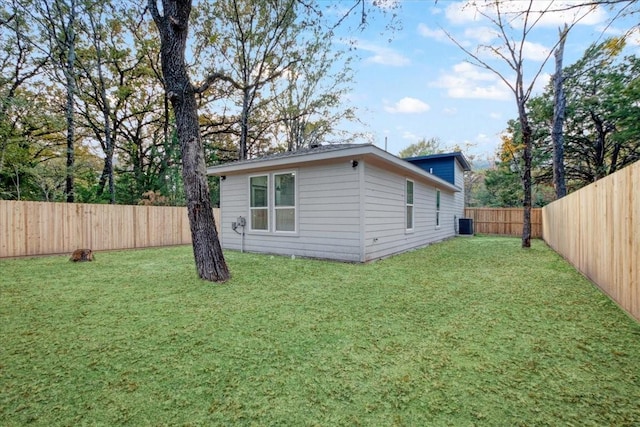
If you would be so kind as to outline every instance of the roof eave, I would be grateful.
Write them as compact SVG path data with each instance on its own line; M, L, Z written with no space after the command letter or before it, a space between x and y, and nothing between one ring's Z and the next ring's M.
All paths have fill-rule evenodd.
M294 164L309 163L354 156L359 156L371 152L372 145L362 145L364 146L338 149L324 152L311 152L300 155L285 157L261 159L260 158L245 162L234 162L213 166L207 168L207 175L213 175L218 176L227 174L240 173L247 171L259 169L269 169Z
M256 159L252 161L239 163L230 163L214 166L207 168L207 175L221 176L226 175L239 174L254 171L260 171L287 167L287 166L321 162L325 161L336 160L343 158L359 158L373 156L393 165L400 169L404 169L414 177L420 178L433 184L441 188L454 192L461 192L460 188L428 172L373 145L362 145L364 146L340 149L324 152L312 152L297 156L260 160L262 159Z
M435 185L443 189L446 189L453 192L461 192L462 189L439 177L426 171L419 167L387 152L378 148L379 152L377 154L385 160L397 166L410 172L413 177L418 177Z
M418 156L411 157L402 159L410 162L413 161L428 160L442 158L452 157L456 159L462 167L464 171L471 171L471 167L467 160L461 151L457 151L450 153L444 153L428 155Z

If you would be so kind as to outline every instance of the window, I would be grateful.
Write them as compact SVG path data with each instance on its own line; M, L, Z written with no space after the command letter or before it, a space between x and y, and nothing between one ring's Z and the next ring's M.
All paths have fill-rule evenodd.
M250 178L250 229L268 231L269 227L268 190L268 175L251 177Z
M441 193L439 189L436 189L436 228L440 227L440 213L441 197Z
M295 172L256 176L249 177L250 205L250 230L255 231L296 232L296 189Z
M411 231L414 227L414 182L407 179L406 184L406 229Z
M285 174L274 174L274 180L275 202L274 204L275 216L275 231L282 231L295 232L295 174L293 173L287 173Z

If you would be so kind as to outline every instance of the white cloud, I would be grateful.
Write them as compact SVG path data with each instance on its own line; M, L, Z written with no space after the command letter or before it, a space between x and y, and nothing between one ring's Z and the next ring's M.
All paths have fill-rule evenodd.
M493 81L498 78L492 73L488 71L484 71L480 68L474 65L467 62L461 62L453 66L454 73L461 75L466 76L474 80L489 81Z
M506 85L494 74L488 71L482 71L480 68L466 62L456 64L453 68L453 72L442 72L440 78L431 84L431 86L442 88L447 90L448 96L454 98L475 99L498 100L508 100L512 98L512 94Z
M465 155L469 157L474 156L476 161L485 159L490 161L490 165L493 163L492 159L493 155L497 150L500 144L501 140L498 134L491 136L484 133L479 133L471 138L457 139L451 139L446 141L446 146L451 147L457 147L461 148Z
M537 62L541 62L547 59L551 55L551 50L542 44L531 42L525 40L522 46L522 59ZM509 58L511 58L509 51L502 41L498 45L482 44L478 46L475 53L484 60L489 59L498 59L504 62L504 60L500 55ZM476 44L467 42L464 45L473 50L469 45Z
M460 1L451 3L445 8L445 16L450 23L460 25L478 21L483 18L478 12L472 1Z
M523 58L526 59L536 61L543 61L548 58L551 53L550 49L541 44L537 43L530 42L525 40L523 44Z
M399 135L401 139L412 141L415 142L420 138L416 134L411 131L406 129L404 126L399 125L394 128L393 132L387 133L390 137L388 142L391 142L391 145L395 145L393 141L395 137Z
M491 112L489 115L490 118L493 119L498 120L502 120L502 114L497 112Z
M500 138L498 135L490 136L483 133L479 133L474 140L470 145L474 149L470 150L479 153L495 153L500 145Z
M548 73L542 73L535 82L533 90L533 94L536 95L542 93L550 82L552 78L552 74Z
M433 29L429 28L426 24L420 23L417 29L419 34L424 37L434 39L438 41L447 41L448 37L444 30L440 29Z
M464 36L475 41L480 44L487 44L496 39L498 36L496 29L484 26L478 27L473 27L465 29Z
M540 16L539 25L556 28L567 23L579 22L577 24L590 26L599 24L607 20L608 16L606 9L602 6L598 5L585 5L581 6L574 1L566 1L536 0L534 2L537 12L549 11L545 13L538 13L533 16L536 18Z
M456 115L458 112L458 110L456 108L452 107L445 107L442 111L445 115L452 116Z
M571 0L534 0L529 15L529 23L536 22L537 27L557 27L567 23L571 24L577 21L583 25L594 25L604 22L607 18L607 11L601 5L581 5ZM496 18L495 0L465 0L449 4L445 10L445 15L451 24L462 25L477 22L487 22L487 17ZM521 28L524 21L522 12L527 9L529 2L518 0L504 0L499 3L503 21L508 21L514 28Z
M402 134L401 138L404 139L412 141L416 141L419 139L418 136L413 133L409 131L404 131Z
M626 39L628 44L635 46L640 46L640 29L636 27L630 31Z
M389 48L365 42L356 41L355 46L364 51L373 53L373 55L365 59L366 62L397 67L407 66L411 63L410 59L394 50Z
M391 106L387 105L384 107L385 111L393 114L397 113L404 114L420 113L425 112L430 110L430 106L422 101L418 99L409 97L405 97L400 100Z

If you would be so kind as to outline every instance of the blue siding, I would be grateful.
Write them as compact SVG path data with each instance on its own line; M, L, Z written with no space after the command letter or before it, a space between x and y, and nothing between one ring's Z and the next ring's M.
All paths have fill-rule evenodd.
M405 159L408 161L418 167L439 177L455 185L455 170L454 165L456 160L452 157L447 158L440 158L422 159L418 158L414 159Z

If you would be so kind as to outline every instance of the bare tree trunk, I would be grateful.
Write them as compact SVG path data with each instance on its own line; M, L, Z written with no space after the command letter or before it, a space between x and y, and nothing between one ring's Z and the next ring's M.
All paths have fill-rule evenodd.
M115 194L113 164L114 146L113 136L111 128L111 106L110 101L107 95L105 79L103 69L104 54L103 54L101 37L102 37L99 20L103 13L99 14L97 24L94 16L90 11L89 17L92 33L94 46L96 50L96 64L98 76L99 93L104 124L105 152L104 169L100 181L98 189L98 196L102 195L105 183L108 179L108 189L110 197L110 204L115 204Z
M522 248L529 248L531 245L531 220L532 198L532 177L531 173L532 159L532 132L528 121L528 117L521 115L520 120L522 128L522 132L524 145L523 157L524 163L524 172L522 178L524 194L523 199L523 209L524 207L523 219Z
M522 176L523 190L523 219L522 248L530 248L531 244L531 219L532 197L532 177L531 173L532 161L532 143L533 133L530 125L526 108L526 102L528 98L525 94L523 84L523 72L519 67L516 79L515 90L516 100L524 147L523 153L524 169Z
M564 29L560 31L560 40L554 54L556 70L553 78L554 90L554 106L552 130L553 160L553 181L557 199L564 197L567 191L566 189L564 159L564 148L563 127L565 118L566 98L564 91L564 78L562 69L564 46L568 31L568 27L565 23Z
M76 91L75 74L75 12L75 0L72 0L70 5L69 20L65 29L65 37L67 53L66 64L64 71L66 79L67 92L66 111L67 132L66 139L67 144L66 155L66 184L65 188L66 200L69 203L73 203L75 199L74 170L75 160L74 139L75 141L75 121L74 117L75 109L75 95Z
M219 282L228 280L230 276L222 251L215 226L209 191L202 143L199 126L195 89L190 81L187 70L185 55L189 16L191 11L191 0L162 0L162 16L158 9L157 0L148 0L149 9L160 34L162 67L166 90L174 110L183 164L183 177L196 266L200 278Z
M238 154L239 155L238 160L245 160L247 157L248 147L247 143L248 139L248 131L249 111L250 93L249 89L245 88L243 94L243 101L241 117L241 130L239 147Z

